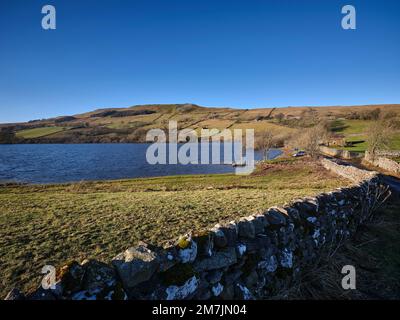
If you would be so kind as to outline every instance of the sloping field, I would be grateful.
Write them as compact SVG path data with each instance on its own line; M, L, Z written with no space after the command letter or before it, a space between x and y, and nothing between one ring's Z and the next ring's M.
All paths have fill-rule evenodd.
M368 145L366 141L367 138L368 128L373 121L371 120L340 120L336 122L336 132L344 135L347 141L353 142L353 147L344 147L343 149L356 152L363 152L367 149ZM400 131L395 131L392 136L389 144L389 148L393 150L400 150Z
M341 120L345 119L368 119L359 116L379 109L382 115L390 113L394 117L400 118L400 105L379 105L342 107L338 106L328 107L299 107L248 109L216 108L203 107L192 104L168 104L164 105L143 105L126 108L116 108L98 109L94 111L68 117L60 117L34 121L34 125L41 128L31 129L32 123L21 123L15 126L0 123L0 127L7 127L17 134L16 143L23 142L22 138L33 139L29 142L48 143L88 143L123 142L144 142L146 131L156 128L166 129L170 120L178 121L178 129L191 128L198 132L201 128L216 129L221 131L225 129L254 129L257 136L267 130L281 138L297 131L293 128L301 129L321 121L336 121L342 125L338 133L342 133L348 138L362 140L370 120ZM400 148L400 135L395 137L392 148ZM63 129L55 125L60 123L65 127ZM362 151L366 146L357 146ZM63 118L67 118L66 122L61 122ZM351 118L356 114L359 118ZM62 130L67 128L71 130Z
M254 129L256 134L265 131L271 131L274 135L290 133L294 132L297 130L292 128L276 124L269 121L256 121L251 122L243 122L234 124L231 128L232 129Z
M37 138L47 136L66 130L66 128L53 126L51 127L45 127L30 129L23 130L16 133L16 136L20 138L29 139Z

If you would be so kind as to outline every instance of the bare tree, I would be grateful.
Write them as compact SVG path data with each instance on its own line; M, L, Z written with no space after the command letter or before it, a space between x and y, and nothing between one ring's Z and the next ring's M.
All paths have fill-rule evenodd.
M317 156L319 152L319 146L326 140L328 135L328 131L325 124L321 122L321 124L303 130L295 140L293 144L296 144L298 148L302 148L313 158Z
M268 151L273 147L274 143L274 137L271 131L262 131L260 135L257 138L257 149L261 150L263 155L263 160L267 160L268 158Z
M388 148L389 143L394 131L393 124L389 120L385 119L380 119L382 120L375 121L368 127L367 134L367 138L368 150L369 154L373 157L375 156L377 151L381 149Z

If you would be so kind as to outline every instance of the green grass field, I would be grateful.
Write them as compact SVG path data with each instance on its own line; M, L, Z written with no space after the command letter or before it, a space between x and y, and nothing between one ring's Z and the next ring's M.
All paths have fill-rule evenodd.
M273 205L283 204L295 198L330 190L348 183L329 173L315 163L308 164L300 161L291 163L270 165L250 176L217 175L183 176L103 182L94 182L58 185L17 185L0 187L0 287L0 294L4 295L14 284L25 290L39 283L41 267L46 264L60 265L72 259L96 258L102 260L109 260L115 255L141 240L156 244L161 244L191 230L200 230L211 227L218 222L228 221L262 211Z
M390 143L390 148L393 150L400 150L400 134L396 134L393 138Z
M53 126L51 127L45 127L30 129L22 130L17 132L16 135L19 138L30 139L42 137L57 133L65 130L68 128Z
M342 120L341 119L340 124L344 126L343 130L339 131L346 136L356 135L365 133L369 125L371 125L372 121L368 120Z
M368 146L366 141L367 137L368 126L373 122L369 120L338 120L334 123L333 130L336 132L345 136L346 141L352 142L354 143L352 147L343 147L343 149L355 152L365 152ZM389 144L389 148L392 150L400 150L400 133L396 131L393 135Z

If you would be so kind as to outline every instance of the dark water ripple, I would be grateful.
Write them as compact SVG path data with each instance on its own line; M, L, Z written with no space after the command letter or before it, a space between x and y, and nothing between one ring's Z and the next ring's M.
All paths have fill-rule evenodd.
M234 173L234 168L229 165L212 164L206 165L202 164L196 165L192 164L184 165L180 164L170 165L149 165L146 160L146 150L150 144L22 144L18 145L0 145L0 181L35 183L58 183L88 180L103 180L174 175L189 174ZM280 150L271 150L270 159L280 155ZM256 151L255 156L256 161L261 158L261 154ZM221 152L223 147L221 144Z

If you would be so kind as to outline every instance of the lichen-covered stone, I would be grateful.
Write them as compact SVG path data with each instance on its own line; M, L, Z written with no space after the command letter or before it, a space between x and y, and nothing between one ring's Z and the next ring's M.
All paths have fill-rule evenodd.
M242 256L246 253L247 247L245 244L241 243L239 243L236 248L237 250L237 254L240 258Z
M72 295L71 300L127 300L127 296L121 284L117 282L115 282L106 286L92 287L90 289L84 290L77 292Z
M150 250L147 245L143 243L137 246L129 248L125 252L118 255L112 260L112 263L116 269L119 276L125 288L130 288L142 282L149 280L153 274L157 271L159 264L158 260L155 253Z
M298 210L300 215L301 219L305 219L310 216L316 216L318 211L318 205L317 203L312 201L312 200L303 199L299 199L292 202L292 206Z
M175 285L167 287L165 291L167 296L165 300L182 300L187 298L195 292L199 284L199 279L194 276L193 277L186 281L183 285L179 286L175 286Z
M224 234L227 240L227 246L235 246L237 240L238 234L238 228L237 224L234 221L230 222L231 223L221 225L221 230Z
M283 213L282 213L276 208L272 208L267 211L266 215L265 215L268 222L271 226L273 226L277 227L286 225L286 219Z
M68 295L72 293L76 292L82 289L82 282L85 272L85 268L75 261L73 261L62 267L57 271L56 278L57 282L59 282L63 289L64 294Z
M260 214L261 215L255 215L253 220L252 221L254 226L255 232L256 235L264 233L265 229L265 228L268 224L268 222L265 216Z
M210 256L213 254L214 244L214 233L211 231L206 230L206 231L195 232L191 237L191 239L189 239L188 244L189 245L191 241L194 241L197 247L197 256L202 257L206 256ZM189 235L185 236L190 238L190 236ZM185 250L185 248L182 249Z
M317 222L317 218L313 216L309 216L311 217L307 217L307 219L306 219L309 223L314 224Z
M253 222L247 218L243 218L239 220L238 225L238 233L240 237L247 238L251 238L249 239L255 238L255 228Z
M319 245L320 241L320 229L315 229L312 235L312 237L317 247Z
M167 246L159 250L158 248L156 251L157 257L159 261L159 266L158 271L161 272L167 271L169 269L175 266L179 261L178 253L176 247L174 246Z
M92 291L93 292L86 290L82 290L84 291L80 291L72 295L71 300L85 301L86 300L101 300L97 298L97 294L101 291L100 290L96 290Z
M254 300L254 297L250 291L245 285L238 283L235 287L235 296L240 300Z
M278 262L275 256L276 255L273 255L264 260L259 262L258 264L258 268L268 273L272 273L276 271L278 266Z
M179 244L177 245L179 246L178 255L181 263L190 263L194 261L196 259L197 255L197 242L193 241L190 235L186 235L185 238L185 244L184 248L180 247Z
M237 261L236 251L235 248L227 247L217 252L212 256L195 262L194 266L195 270L200 271L198 272L219 269L235 264Z
M187 248L190 244L191 240L190 236L184 235L186 236L182 236L178 239L177 244L177 245L180 249L184 249Z
M82 265L85 269L85 273L84 275L82 288L85 290L91 290L102 289L114 286L117 282L116 278L116 274L114 268L102 262L95 260L86 260Z
M280 255L280 263L282 267L287 268L292 268L293 266L293 254L289 249L285 248L286 249L283 249Z
M223 248L227 246L228 242L228 241L221 227L221 225L217 224L214 228L210 229L213 234L214 243L215 247L219 248Z
M320 208L319 199L316 197L305 197L304 200L305 205L307 205L309 209L309 210L314 211L317 213L319 213L319 206Z
M264 249L270 246L271 246L271 239L269 235L259 234L253 239L245 238L241 239L241 240L240 244L245 246L246 248L246 254L251 254L257 252L263 253Z
M290 206L287 206L283 207L278 207L277 209L286 216L290 218L290 220L292 220L294 224L298 225L301 218L300 215L299 211L295 208Z
M214 296L219 297L222 292L224 288L224 286L220 283L218 283L214 285L211 289Z

